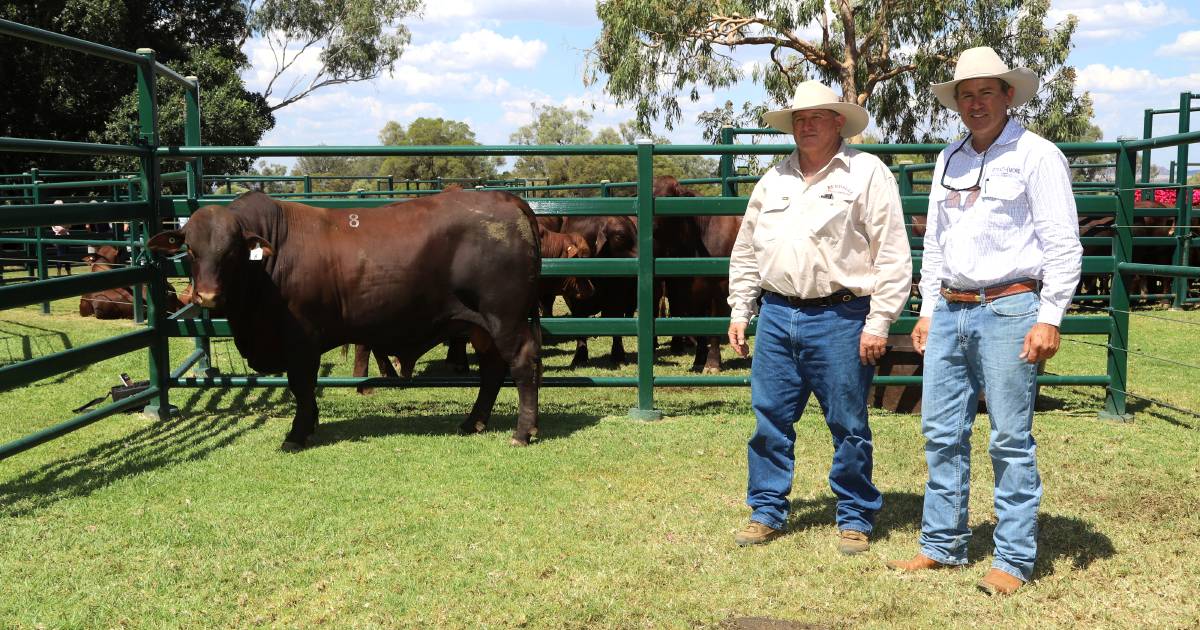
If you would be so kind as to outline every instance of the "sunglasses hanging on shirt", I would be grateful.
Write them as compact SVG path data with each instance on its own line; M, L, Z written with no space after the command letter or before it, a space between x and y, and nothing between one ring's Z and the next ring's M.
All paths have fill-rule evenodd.
M941 178L940 185L949 192L945 199L945 207L959 207L961 201L963 210L968 209L976 200L980 193L980 185L987 155L991 145L984 151L976 180L974 184L968 187L958 188L947 185L946 178L950 162L963 148L971 139L971 134L966 137L957 148L947 157ZM968 193L966 196L961 193Z

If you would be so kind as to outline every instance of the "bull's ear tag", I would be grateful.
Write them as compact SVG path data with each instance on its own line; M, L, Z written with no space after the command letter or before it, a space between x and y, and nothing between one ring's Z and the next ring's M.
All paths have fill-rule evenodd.
M256 243L255 247L249 251L249 259L252 261L259 261L263 259L263 250L260 244Z

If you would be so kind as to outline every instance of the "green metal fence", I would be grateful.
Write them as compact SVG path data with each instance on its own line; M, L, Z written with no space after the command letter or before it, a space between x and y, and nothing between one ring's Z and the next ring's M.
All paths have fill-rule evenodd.
M211 336L230 336L228 323L192 307L168 319L163 310L166 277L187 275L183 259L150 259L139 246L167 220L188 216L205 203L228 204L229 196L205 195L202 161L206 156L251 157L338 155L365 156L420 156L625 155L637 159L638 176L633 197L528 198L536 213L546 215L627 215L639 218L638 258L625 260L543 260L544 276L636 276L638 313L634 319L594 318L544 318L541 325L552 335L620 335L637 337L637 376L545 378L546 387L637 387L637 401L630 414L646 420L660 416L653 405L656 386L748 386L747 376L655 376L652 355L656 335L724 335L726 318L655 318L652 303L655 277L697 275L721 276L727 274L728 259L653 258L653 216L734 215L743 213L747 199L737 195L737 183L751 180L733 172L733 155L780 155L794 150L792 144L734 145L731 141L716 145L652 145L407 147L385 146L233 147L201 146L197 81L177 74L154 61L153 50L130 53L0 20L0 34L61 46L135 66L139 89L139 137L132 145L108 145L0 137L0 148L15 151L132 156L140 159L135 199L107 204L30 204L6 207L0 217L0 228L108 221L131 221L136 264L129 268L0 288L0 308L9 308L139 282L148 284L148 308L146 328L92 345L0 368L0 390L16 387L69 369L128 352L147 350L151 385L143 395L112 404L1 447L0 459L114 413L149 402L148 413L168 416L170 388L217 386L285 386L286 378L252 375L215 375L205 362L205 341ZM1038 377L1043 385L1103 385L1107 390L1104 416L1125 417L1129 305L1122 274L1150 271L1129 261L1132 245L1134 158L1138 150L1200 141L1200 132L1134 142L1060 145L1066 153L1115 155L1118 182L1108 195L1086 194L1077 197L1081 213L1116 215L1117 229L1111 255L1084 258L1084 271L1114 274L1109 317L1069 315L1063 321L1064 334L1107 335L1108 359L1105 374ZM653 157L657 155L717 155L721 171L711 183L721 183L722 197L653 198ZM156 81L160 76L186 87L185 145L164 147L158 143ZM477 385L477 378L420 378L408 379L320 378L318 386L351 387L363 384L414 387L456 387ZM913 193L915 167L898 169L905 215L924 214L927 196ZM365 194L351 199L310 196L310 204L323 207L358 207L382 205L394 199ZM168 337L195 337L197 349L171 370L167 346ZM867 145L859 148L879 154L935 154L943 145ZM1183 277L1200 277L1200 270L1174 265L1153 267L1153 272ZM876 385L916 385L920 376L876 376ZM186 195L162 196L163 180L186 181ZM893 326L892 333L908 334L916 319L905 315ZM184 162L183 171L162 174L163 162ZM913 256L916 270L921 265L919 252ZM196 366L203 375L186 376ZM601 183L601 192L616 185Z

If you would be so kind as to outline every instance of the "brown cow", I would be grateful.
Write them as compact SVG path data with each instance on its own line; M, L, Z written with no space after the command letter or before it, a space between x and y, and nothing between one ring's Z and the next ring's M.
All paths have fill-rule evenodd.
M736 216L694 216L690 217L656 217L654 231L656 256L683 257L730 257L743 218ZM728 317L730 313L728 302L728 276L697 276L692 278L674 278L666 281L666 291L672 314L678 316L713 317ZM697 339L696 353L692 370L707 373L719 373L721 369L720 345L722 340L721 335ZM697 197L697 193L679 184L676 178L668 176L656 177L654 184L654 197Z
M590 299L595 291L593 284L588 278L579 278L572 276L542 278L540 300L543 316L552 316L552 308L556 297L560 295L567 299L578 301ZM591 248L584 236L576 232L562 233L546 229L541 225L539 216L539 223L541 242L541 254L543 259L550 258L577 259L588 258L592 256Z
M637 229L635 223L627 216L571 216L564 219L562 231L578 233L583 236L590 248L594 258L637 258ZM627 318L632 316L636 309L636 278L626 277L599 277L588 279L594 288L593 296L586 299L578 299L568 296L563 296L573 316L586 317L599 314L603 317ZM610 360L615 367L627 362L620 336L613 336ZM587 364L588 352L585 338L578 338L576 348L571 364L572 368Z
M518 389L519 409L513 444L526 445L537 430L540 347L537 301L540 260L536 222L527 203L505 192L464 192L456 190L376 208L322 209L253 192L240 195L226 208L211 205L198 209L183 229L159 233L147 245L157 253L173 254L186 244L190 252L195 304L224 309L237 347L252 369L265 373L285 372L298 409L282 447L290 451L305 447L319 422L315 391L321 353L345 343L364 343L409 365L435 345L454 335L466 334L479 341L481 385L474 407L458 429L465 434L484 430L508 368Z
M85 293L81 297L79 307L80 316L94 316L98 319L108 320L117 319L134 319L134 297L131 287L118 287L96 292ZM96 252L85 255L82 260L89 263L91 272L110 270L127 264L127 251L108 245L98 247ZM172 288L168 287L166 297L167 301L166 308L168 313L177 312L183 305Z

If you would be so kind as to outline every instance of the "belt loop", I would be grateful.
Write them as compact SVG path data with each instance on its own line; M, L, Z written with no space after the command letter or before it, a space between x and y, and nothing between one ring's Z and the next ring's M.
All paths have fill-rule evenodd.
M978 303L982 304L986 304L988 301L986 293L986 287L981 287L978 291Z

